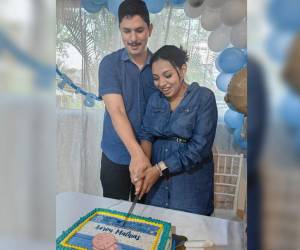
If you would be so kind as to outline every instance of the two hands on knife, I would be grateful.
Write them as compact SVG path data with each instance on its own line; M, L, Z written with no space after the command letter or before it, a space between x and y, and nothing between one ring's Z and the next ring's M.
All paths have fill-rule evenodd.
M151 188L156 182L159 178L160 174L156 167L152 167L152 166L148 158L144 155L145 156L138 159L139 158L132 158L129 169L132 183L135 185L135 191L136 189L135 195L138 195L139 199L143 197L145 193L148 193Z

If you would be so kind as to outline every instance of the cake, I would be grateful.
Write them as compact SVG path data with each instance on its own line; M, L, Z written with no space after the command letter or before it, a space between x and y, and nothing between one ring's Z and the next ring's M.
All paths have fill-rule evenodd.
M117 240L118 250L138 250L142 249L151 250L149 249L158 250L167 250L171 249L171 224L166 222L150 218L141 217L141 216L132 215L124 222L127 214L121 212L104 209L95 209L80 219L68 229L61 234L57 239L56 244L56 249L61 250L77 249L82 250L92 249L92 240L94 236L100 233L112 233Z

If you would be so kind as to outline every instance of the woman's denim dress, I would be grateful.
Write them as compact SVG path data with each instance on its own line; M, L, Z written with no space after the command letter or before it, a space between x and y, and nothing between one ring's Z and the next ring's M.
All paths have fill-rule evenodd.
M181 210L198 214L209 215L213 212L213 199L214 195L213 184L214 169L212 153L212 147L215 136L217 121L217 110L215 97L212 91L204 87L200 87L197 83L192 83L188 88L182 101L172 113L169 102L162 93L158 92L154 93L149 99L143 121L142 132L140 135L140 140L146 140L152 142L152 165L163 160L169 170L170 176L168 179L164 178L160 178L147 195L146 203L150 205Z

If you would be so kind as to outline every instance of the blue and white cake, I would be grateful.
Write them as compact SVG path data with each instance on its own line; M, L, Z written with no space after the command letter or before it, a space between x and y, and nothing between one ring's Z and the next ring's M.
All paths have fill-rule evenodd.
M154 219L133 215L129 217L123 226L123 222L126 217L125 213L103 209L95 209L78 220L75 224L65 231L58 238L56 244L56 249L61 250L73 249L84 250L92 249L92 240L95 235L99 233L111 233L117 240L118 250L135 250L152 249L167 250L171 249L171 224L169 223Z

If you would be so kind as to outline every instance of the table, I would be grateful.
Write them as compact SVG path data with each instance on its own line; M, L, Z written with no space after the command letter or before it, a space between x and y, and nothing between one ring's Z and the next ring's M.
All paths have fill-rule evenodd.
M150 217L169 222L176 227L176 234L185 236L190 240L212 240L216 246L208 249L212 250L239 250L244 249L244 237L242 222L232 221L189 213L168 209L145 205L141 204L137 204L133 213L145 217ZM58 194L56 198L56 237L58 237L62 232L68 228L80 218L95 208L103 208L115 210L123 212L128 212L131 202L107 198L80 193L67 192Z

